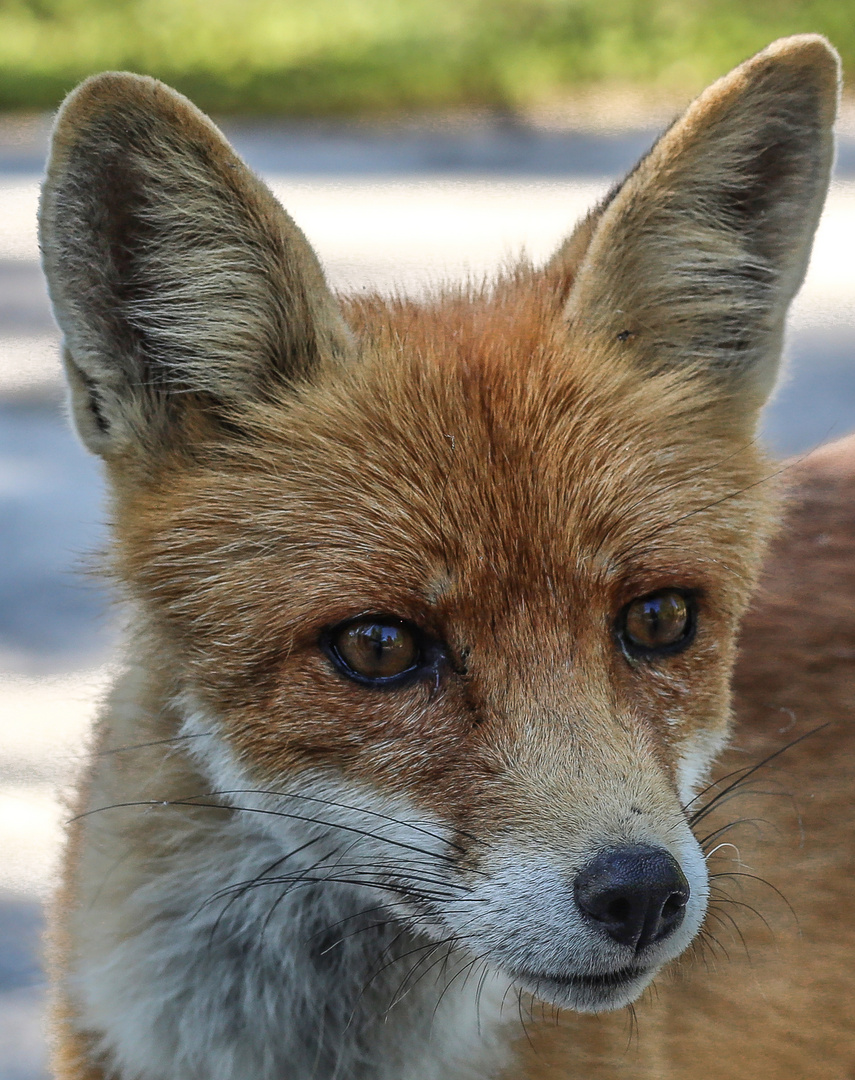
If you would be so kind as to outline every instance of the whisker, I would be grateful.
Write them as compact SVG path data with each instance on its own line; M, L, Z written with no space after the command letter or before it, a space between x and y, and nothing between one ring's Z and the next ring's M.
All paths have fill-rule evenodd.
M82 812L69 820L75 822L96 814L116 809L125 809L137 807L180 807L222 810L230 813L235 812L249 813L319 825L325 828L352 833L363 838L377 841L456 866L455 861L449 856L427 850L394 838L379 835L344 823L315 818L285 811L266 808L241 806L229 803L211 803L199 801L216 793L207 793L203 795L182 799L138 800L116 803ZM353 807L342 806L353 811Z
M712 932L708 927L703 927L699 933L698 937L699 943L705 951L703 957L706 966L706 949L708 947L714 961L716 958L715 948L717 948L723 955L726 961L730 963L730 954L726 947ZM712 915L720 924L722 921L715 913L709 912L708 917Z
M424 953L418 959L404 974L392 996L385 1015L389 1014L418 984L426 976L439 965L447 965L448 960L456 945L456 936L452 934L436 942L428 942L430 947L426 949L410 950L405 956L413 955L417 951ZM446 952L416 976L416 973L421 966L429 961L438 951L447 946ZM394 965L394 960L386 969Z
M523 1012L522 1001L523 993L522 989L519 989L517 994L518 1010L519 1019L524 1034L531 1049L536 1055L537 1051L530 1035L523 1016Z
M706 848L708 844L714 843L729 831L740 826L752 826L758 833L762 831L759 826L770 823L764 819L749 818L739 818L725 824L702 838L698 838L698 842L705 853L707 859L711 858L714 853L719 850L719 846L707 853Z
M369 867L361 863L324 862L324 857L311 866L288 875L264 876L264 872L254 878L225 886L212 895L211 900L219 899L236 891L241 891L263 886L267 884L281 884L285 882L302 878L308 873L319 872L327 870L345 870L364 877L369 884L379 881L378 870L387 870L390 878L402 882L413 882L445 889L452 897L456 897L456 892L472 892L468 886L425 875L419 875L410 871L412 867L386 863L376 863Z
M634 1003L631 1002L628 1006L627 1041L624 1050L624 1055L628 1055L635 1043L637 1048L639 1036L639 1026L637 1012ZM649 989L653 990L654 986Z
M719 911L715 914L721 924L725 919L727 923L731 928L732 932L738 937L746 956L750 958L750 952L744 935L738 923L731 913L727 911Z
M475 999L476 1021L476 1026L479 1037L482 1037L481 1008L480 1010L482 996L486 983L489 972L489 966L486 960L482 960L482 972L476 990Z
M710 881L717 880L739 878L743 878L756 881L764 885L776 894L786 906L798 926L799 922L797 914L783 892L770 882L758 875L745 872L746 871L730 871L710 875Z
M222 909L211 931L212 936L217 932L222 921L233 904L246 894L252 885L266 879L266 875L287 860L296 856L321 839L317 837L305 842L291 852L274 861L262 870L259 875L247 882L239 883L235 886L229 886L227 890L222 890L210 897L198 908L193 917L199 914L205 906L222 898L234 888L234 893Z
M809 451L800 457L789 460L779 468L757 480L716 499L655 527L636 539L621 553L621 557L638 549L640 545L659 536L663 532L697 515L717 507L728 501L760 486L791 470L807 458L812 451Z
M736 771L730 775L741 774L696 811L689 815L689 823L693 827L711 812L713 808L719 805L725 797L746 781L750 777L792 748L830 726L830 722L820 725L797 737L782 747L777 749L755 764ZM694 800L694 798L685 808L686 813Z
M450 891L445 892L415 889L403 884L395 884L371 877L366 871L365 877L353 876L325 875L314 877L296 873L292 876L284 876L246 883L244 887L248 890L262 887L273 884L297 888L326 883L340 884L377 889L415 900L439 901L465 903L483 903L487 901L477 897L462 897ZM209 903L231 894L228 887L211 896Z
M392 996L392 1000L386 1011L386 1016L404 998L423 976L441 962L442 958L433 964L408 987L408 983L420 966L428 960L439 950L446 945L450 946L445 956L446 962L455 944L455 937L452 935L437 942L428 942L392 959L370 977L369 984L400 961L418 953L428 953L419 958L412 967L408 969Z
M671 490L681 487L703 475L718 469L758 443L759 439L755 437L729 454L713 463L694 470L687 475L653 489L652 493L648 495L642 500L637 500L629 505L621 516L621 520L630 520L633 514L646 504ZM610 539L614 529L606 532L593 554L594 559L599 554L606 540Z
M104 757L136 750L185 741L202 737L211 737L212 733L208 732L196 732L181 734L164 738L125 746L108 748L97 751L95 757Z
M332 930L353 920L372 913L386 910L383 905L377 904L370 907L362 909L358 912L347 916L325 926L320 930L316 931L305 939L305 943L311 942L314 938L322 936Z
M224 795L240 795L244 794L269 796L317 803L321 805L366 814L392 824L405 827L454 848L464 854L465 849L455 844L442 835L432 831L424 826L402 820L367 807L355 806L321 797L292 792L286 792L269 789L254 789L250 788L218 791L203 793L201 797L218 797ZM461 832L466 838L473 841L478 840L473 834Z
M387 919L362 926L346 934L342 935L330 944L320 951L318 955L323 956L328 954L348 940L370 930L379 929L390 925L391 919Z
M443 999L450 989L453 983L466 971L466 975L461 988L465 988L466 983L473 969L479 961L480 957L474 957L471 961L459 969L444 985L434 1005L431 1023L434 1023L439 1009Z
M713 902L716 906L725 904L729 904L734 906L743 908L750 912L769 930L770 934L774 937L774 931L771 925L761 912L746 902L732 897L722 894L715 897ZM729 913L723 911L718 913L723 917Z

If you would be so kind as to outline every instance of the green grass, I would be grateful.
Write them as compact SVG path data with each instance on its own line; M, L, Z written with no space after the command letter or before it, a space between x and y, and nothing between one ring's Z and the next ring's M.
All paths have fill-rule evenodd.
M659 93L686 96L777 36L808 31L824 32L841 51L846 68L855 75L855 0L299 0L0 0L0 108L53 107L80 78L103 69L127 69L156 75L182 90L208 111L304 115L372 113L466 105L516 109L557 100L584 86L642 86Z

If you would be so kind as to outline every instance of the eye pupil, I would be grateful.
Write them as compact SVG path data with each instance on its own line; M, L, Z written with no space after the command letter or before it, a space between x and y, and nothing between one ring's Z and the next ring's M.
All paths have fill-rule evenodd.
M390 679L411 669L419 661L420 652L414 631L405 625L365 617L346 624L333 632L330 642L333 652L348 673L370 680Z
M630 645L643 650L653 650L671 647L688 641L692 626L690 601L685 594L676 590L664 590L634 601L625 609L623 633L625 639Z

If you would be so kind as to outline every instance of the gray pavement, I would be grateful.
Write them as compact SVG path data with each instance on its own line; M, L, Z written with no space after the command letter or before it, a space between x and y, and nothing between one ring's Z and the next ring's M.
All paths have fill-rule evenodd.
M53 791L64 782L116 635L105 592L95 578L78 573L103 538L100 470L71 434L64 420L53 327L37 263L33 222L36 186L44 155L47 124L40 118L0 124L0 657L0 968L0 1080L42 1080L45 1067L40 1023L43 989L38 963L39 903L49 889L62 815ZM336 285L389 287L399 277L415 291L438 278L488 269L523 243L536 258L546 254L587 205L646 150L654 131L561 132L489 118L446 125L225 125L240 150L268 178L318 248ZM794 315L788 376L765 418L765 436L779 454L799 453L855 428L855 268L855 138L847 128L843 134L835 189L808 284Z

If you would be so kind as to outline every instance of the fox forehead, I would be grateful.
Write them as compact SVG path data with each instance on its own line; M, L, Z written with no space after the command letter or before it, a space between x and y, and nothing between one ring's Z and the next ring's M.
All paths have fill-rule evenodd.
M262 548L291 576L288 595L321 575L294 613L304 619L306 601L327 621L368 609L416 617L421 608L477 596L481 608L491 593L508 608L536 601L537 592L561 593L563 604L594 588L639 593L683 576L688 587L715 577L726 591L757 543L764 504L753 487L765 464L750 438L738 446L711 388L696 380L639 372L627 343L573 340L554 301L518 286L513 295L467 295L422 306L376 299L351 306L362 358L320 373L314 382L274 403L247 406L239 421L248 437L195 451L193 464L161 470L152 484L130 490L118 533L125 549L139 547L148 566L168 573L179 553L202 555L204 549L230 551L237 566Z

